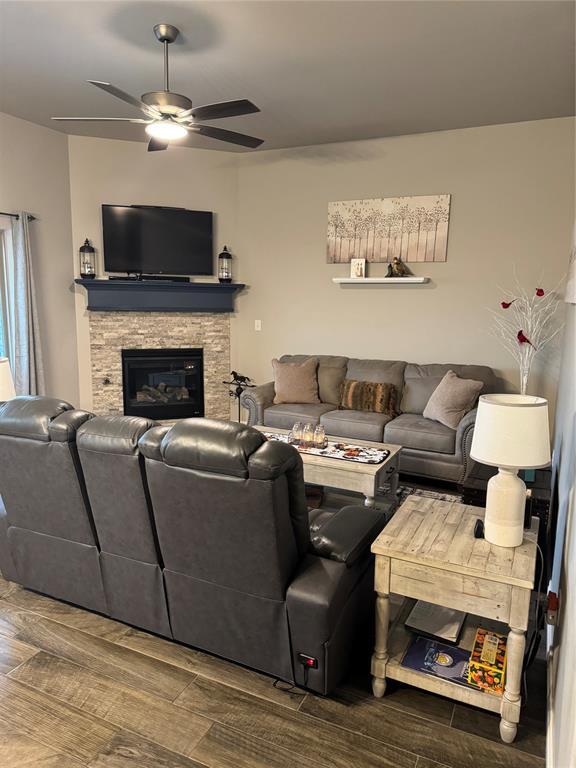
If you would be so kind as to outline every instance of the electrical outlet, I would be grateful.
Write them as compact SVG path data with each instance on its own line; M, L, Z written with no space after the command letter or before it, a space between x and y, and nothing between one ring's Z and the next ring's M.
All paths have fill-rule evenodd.
M260 320L255 320L254 327L255 331L261 331L262 329L262 321Z

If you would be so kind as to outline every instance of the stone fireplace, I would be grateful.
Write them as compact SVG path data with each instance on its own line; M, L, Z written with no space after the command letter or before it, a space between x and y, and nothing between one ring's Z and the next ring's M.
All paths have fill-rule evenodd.
M127 412L146 416L145 410L153 419L171 419L194 415L186 412L194 386L191 378L186 379L184 367L169 363L166 354L174 352L173 358L177 358L179 349L187 351L182 365L199 363L190 356L193 351L201 351L203 402L204 415L211 418L230 418L228 389L222 382L229 378L230 366L230 333L229 314L223 313L89 311L92 391L94 412L103 415L125 413L125 398L123 385L128 351L150 352L149 358L155 358L155 351L163 350L163 357L155 372L150 365L150 377L145 380L140 376L140 395L137 388L128 394ZM168 415L161 415L148 400L143 385L151 388L148 392L149 397L173 406ZM184 388L189 394L184 398Z

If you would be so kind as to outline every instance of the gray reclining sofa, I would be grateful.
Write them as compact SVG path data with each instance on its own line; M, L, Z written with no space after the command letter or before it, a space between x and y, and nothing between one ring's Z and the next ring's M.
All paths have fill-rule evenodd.
M274 404L274 381L247 390L243 393L241 402L248 411L248 424L290 429L295 422L310 422L323 425L328 434L348 439L367 440L401 445L400 472L457 483L463 482L469 468L471 446L476 413L476 407L464 416L456 430L424 417L423 412L430 397L446 373L451 370L461 378L472 379L484 382L482 393L494 392L497 388L497 379L492 369L481 365L435 364L422 365L400 361L356 359L336 356L286 355L280 358L281 363L300 363L314 356L318 361L319 404ZM380 413L339 409L341 387L345 379L393 384L396 388L399 414L396 418Z
M348 668L354 636L373 608L373 569L369 546L386 522L378 510L348 506L335 513L317 509L309 515L305 498L301 457L291 446L267 441L260 432L240 424L203 419L183 420L171 428L137 417L95 417L64 402L44 397L18 397L0 406L0 569L4 577L27 588L67 601L326 694L336 686Z

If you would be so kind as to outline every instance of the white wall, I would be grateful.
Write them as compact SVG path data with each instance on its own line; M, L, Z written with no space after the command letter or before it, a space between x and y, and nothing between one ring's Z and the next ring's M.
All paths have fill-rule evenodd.
M88 236L98 251L100 267L102 271L102 241L101 208L102 203L161 205L213 211L215 215L215 247L235 243L237 203L236 175L236 160L234 154L187 148L172 148L165 152L147 153L145 143L72 136L70 140L70 176L72 207L72 229L74 243L80 243ZM89 336L85 289L76 286L76 310L81 406L90 410L92 402L90 375Z
M77 405L79 395L74 301L70 201L67 137L61 133L0 113L0 211L13 212L23 209L35 215L38 219L30 224L32 252L39 312L41 343L44 362L47 394L64 399Z
M491 334L488 306L497 307L501 296L498 285L511 285L515 263L525 285L553 287L563 274L569 244L573 206L574 120L567 118L242 155L239 159L238 257L239 277L250 289L241 296L233 323L232 351L234 367L260 382L270 380L270 358L283 353L323 353L424 362L482 363L496 367L511 384L518 384L514 363ZM332 283L331 277L347 275L348 265L328 265L325 258L327 202L337 200L451 192L452 202L447 263L410 264L415 274L429 275L433 282L425 286L343 288ZM559 356L545 359L531 381L531 390L554 399ZM369 275L385 274L386 264L369 264ZM262 332L254 332L254 320L262 320Z

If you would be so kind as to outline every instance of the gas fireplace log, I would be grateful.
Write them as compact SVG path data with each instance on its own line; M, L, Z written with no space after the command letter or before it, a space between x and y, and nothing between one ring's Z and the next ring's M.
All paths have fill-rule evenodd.
M186 387L174 387L162 383L155 387L148 385L143 385L142 389L137 392L137 400L144 402L159 402L164 403L177 402L183 400L189 399L189 394Z

